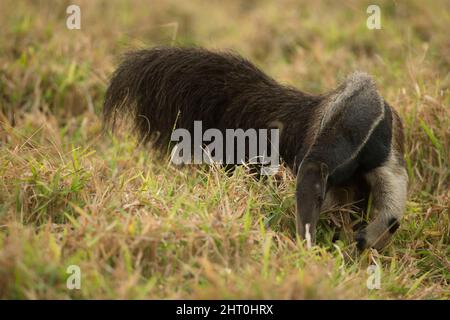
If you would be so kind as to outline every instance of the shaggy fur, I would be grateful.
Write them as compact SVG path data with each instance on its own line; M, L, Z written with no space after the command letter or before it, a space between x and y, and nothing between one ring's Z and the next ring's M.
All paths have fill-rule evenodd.
M297 229L300 236L314 241L316 225L321 211L326 204L339 202L336 195L342 187L349 187L357 193L362 190L360 180L372 190L374 215L370 224L358 233L357 239L360 250L367 247L382 248L398 225L405 205L407 180L403 157L403 136L401 122L396 112L379 96L374 81L366 73L356 72L351 75L335 90L326 94L315 96L301 92L294 88L281 85L240 56L227 52L213 52L197 48L156 48L128 53L114 74L107 91L104 106L104 118L107 125L114 127L117 117L128 115L132 117L135 132L146 142L151 140L157 149L167 150L173 128L185 128L192 132L194 121L202 121L203 129L216 128L220 130L241 128L245 130L277 127L281 129L280 142L280 156L292 171L297 174Z

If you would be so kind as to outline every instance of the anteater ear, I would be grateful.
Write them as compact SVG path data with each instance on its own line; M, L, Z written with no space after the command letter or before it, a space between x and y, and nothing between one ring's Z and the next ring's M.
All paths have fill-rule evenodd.
M305 188L315 188L316 192L319 190L323 200L325 196L327 183L329 172L327 164L320 162L315 162L306 160L301 166L298 171L297 176L297 181L298 187Z
M273 120L275 121L271 121L268 126L269 126L270 129L278 129L279 131L279 136L281 137L282 132L284 128L284 123L279 120Z

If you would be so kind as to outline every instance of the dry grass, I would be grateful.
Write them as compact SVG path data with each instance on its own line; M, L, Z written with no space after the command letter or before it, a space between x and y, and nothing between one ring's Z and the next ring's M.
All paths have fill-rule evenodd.
M0 2L0 183L0 298L281 298L378 298L449 299L449 233L450 43L449 39L450 7L446 1L409 1L381 2L382 30L371 31L366 28L366 9L369 2L255 1L206 2L186 1L143 2L79 1L82 12L82 30L68 31L65 25L67 1L8 1ZM190 167L178 169L155 157L151 150L136 146L132 137L102 135L99 115L106 84L120 54L132 48L151 46L159 44L193 44L214 48L232 48L254 61L275 78L314 93L331 89L347 74L356 69L366 70L376 78L383 96L402 114L406 128L408 169L411 181L407 209L402 225L391 245L383 252L370 251L358 256L348 230L337 243L332 243L332 224L346 223L349 211L323 215L319 237L321 245L308 252L294 237L294 182L286 170L266 181L255 181L241 168L230 178L217 168ZM66 268L74 263L82 269L82 290L67 290L66 285ZM375 263L382 268L381 290L366 289L367 266Z

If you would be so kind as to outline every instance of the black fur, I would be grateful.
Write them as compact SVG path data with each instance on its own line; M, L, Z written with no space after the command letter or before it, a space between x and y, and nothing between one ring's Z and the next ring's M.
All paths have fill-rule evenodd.
M391 218L388 223L388 227L389 231L391 234L395 233L400 226L400 224L396 218Z
M360 231L357 235L355 239L357 243L357 249L361 251L366 248L367 243L366 242L366 235L364 231Z

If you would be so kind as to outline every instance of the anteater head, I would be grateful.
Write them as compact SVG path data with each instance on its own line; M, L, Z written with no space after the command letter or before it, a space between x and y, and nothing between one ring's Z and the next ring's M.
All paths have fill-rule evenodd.
M296 197L297 211L297 231L300 236L307 241L307 246L310 247L315 241L315 235L316 227L318 222L322 204L325 196L327 185L328 169L327 164L315 162L305 162L299 169L297 176L297 193Z

